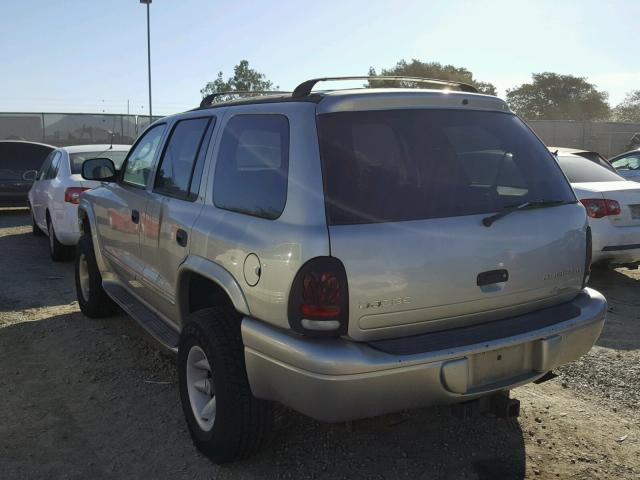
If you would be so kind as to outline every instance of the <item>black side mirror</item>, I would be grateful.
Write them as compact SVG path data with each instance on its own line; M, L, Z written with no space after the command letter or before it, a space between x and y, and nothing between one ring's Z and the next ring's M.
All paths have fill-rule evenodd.
M34 170L28 170L23 173L22 177L24 181L30 182L34 182L36 179L38 171Z
M82 177L87 180L106 182L112 182L116 181L116 169L112 159L101 157L97 158L89 159L83 162L82 169Z

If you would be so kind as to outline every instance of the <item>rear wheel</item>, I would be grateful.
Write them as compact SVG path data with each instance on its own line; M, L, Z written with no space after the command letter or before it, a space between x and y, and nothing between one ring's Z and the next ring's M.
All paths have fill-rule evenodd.
M49 249L52 260L58 262L69 260L71 259L72 247L66 246L58 241L53 224L53 223L49 217L47 219L47 225L49 245Z
M80 309L85 315L91 318L99 318L111 316L117 312L117 306L104 290L102 284L102 278L98 268L93 247L91 236L83 235L80 239L76 250L75 277L77 297Z
M244 359L244 348L240 332L240 317L232 308L214 307L192 313L181 335L177 365L182 406L193 441L197 448L215 463L227 463L246 458L258 451L267 438L271 428L272 418L271 403L253 397L248 381Z

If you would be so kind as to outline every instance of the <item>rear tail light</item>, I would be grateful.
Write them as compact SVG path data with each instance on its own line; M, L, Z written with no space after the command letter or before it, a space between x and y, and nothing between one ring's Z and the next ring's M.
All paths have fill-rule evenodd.
M65 191L64 201L68 203L79 204L80 198L81 193L90 189L83 187L68 187Z
M585 206L588 216L592 218L601 218L607 216L619 215L621 212L620 204L615 200L607 199L582 199L581 203Z
M586 234L586 243L585 262L583 280L582 288L585 288L590 278L592 257L592 232L590 227L587 227Z
M348 322L348 289L345 269L341 262L333 257L317 257L304 264L294 278L289 299L288 312L290 326L294 330L307 335L320 336L338 336L347 332Z

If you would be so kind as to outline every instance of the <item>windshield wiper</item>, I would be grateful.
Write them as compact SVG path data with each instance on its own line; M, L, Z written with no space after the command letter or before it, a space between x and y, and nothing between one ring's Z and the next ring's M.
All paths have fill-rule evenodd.
M513 206L506 207L501 211L493 215L483 218L482 222L486 227L490 227L494 222L514 212L527 208L542 208L556 206L565 204L574 203L569 201L561 200L538 200L536 201L529 201Z

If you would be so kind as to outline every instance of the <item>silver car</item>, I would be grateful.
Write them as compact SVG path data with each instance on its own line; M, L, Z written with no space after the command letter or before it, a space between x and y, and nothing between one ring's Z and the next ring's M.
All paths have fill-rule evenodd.
M93 159L84 163L83 176L105 184L82 195L78 212L83 234L76 256L76 281L80 308L89 317L107 316L119 305L164 345L176 351L180 393L185 417L195 445L215 462L230 462L253 454L268 438L273 400L321 421L342 421L424 406L475 401L504 415L517 415L518 405L507 393L521 384L548 379L553 369L588 352L603 328L607 301L587 286L591 251L586 214L551 154L529 128L498 98L479 94L467 84L428 80L443 89L380 89L312 90L319 79L300 84L292 94L267 94L218 104L205 97L200 108L156 121L136 141L118 174L109 159Z
M623 153L611 158L610 161L613 167L617 170L618 174L630 181L640 182L640 149L636 149L628 152Z

